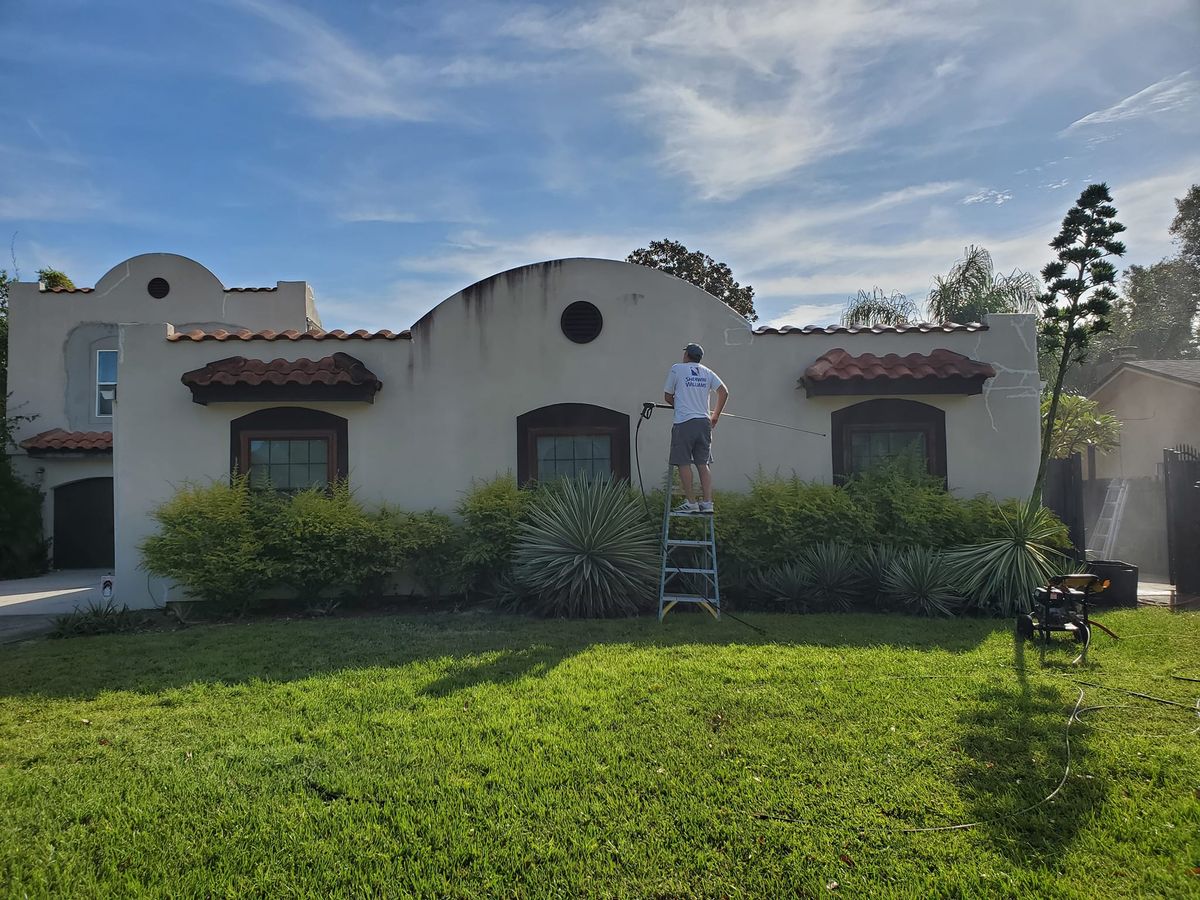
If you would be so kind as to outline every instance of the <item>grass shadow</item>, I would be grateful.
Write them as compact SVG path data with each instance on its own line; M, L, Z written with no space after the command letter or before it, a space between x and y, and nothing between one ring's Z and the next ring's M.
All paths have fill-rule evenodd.
M446 660L447 668L425 691L440 696L487 681L501 683L547 674L568 657L595 645L628 645L638 647L770 645L885 649L966 653L1007 624L981 619L934 620L883 614L800 615L749 613L740 616L760 630L756 631L726 616L719 623L703 613L673 613L662 625L652 616L615 620L543 620L480 611L465 613L408 614L349 618L272 620L196 626L176 631L32 641L0 649L0 697L29 695L90 699L106 691L158 692L197 683L232 684L256 681L292 681L335 672Z
M985 687L974 704L959 717L968 728L962 745L966 758L956 779L960 795L968 800L970 818L987 834L996 848L1014 862L1052 866L1090 820L1092 814L1106 799L1106 790L1101 781L1079 777L1089 753L1089 728L1082 720L1069 723L1078 695L1073 682L1060 678L1058 683L1030 677L1031 671L1066 670L1077 648L1074 644L1059 647L1057 641L1046 653L1021 639L1014 639L1015 681L995 683ZM1070 774L1063 781L1069 736ZM1062 787L1052 799L1046 799L1062 781Z

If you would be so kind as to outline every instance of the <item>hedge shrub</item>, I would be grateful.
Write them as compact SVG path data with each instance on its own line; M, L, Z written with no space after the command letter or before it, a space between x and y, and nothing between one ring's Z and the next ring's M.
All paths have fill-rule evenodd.
M462 521L461 563L464 589L492 595L506 582L511 571L513 551L533 493L518 487L512 473L486 480L473 481L457 509Z
M154 575L175 580L196 598L221 605L244 602L271 583L275 570L264 553L263 537L270 525L270 509L250 491L246 477L237 475L228 482L218 481L205 485L187 484L153 513L161 532L146 539L140 547L144 568Z
M44 537L42 519L42 493L35 487L25 482L17 476L4 452L4 447L0 445L0 494L0 579L26 578L41 574L48 569L49 543Z

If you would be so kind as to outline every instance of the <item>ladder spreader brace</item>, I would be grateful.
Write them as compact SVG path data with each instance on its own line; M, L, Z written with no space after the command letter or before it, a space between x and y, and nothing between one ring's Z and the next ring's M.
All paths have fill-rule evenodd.
M720 598L718 578L714 515L709 514L678 513L673 511L674 489L673 466L668 464L664 485L664 500L658 618L661 622L669 611L678 603L697 603L715 618L720 620ZM671 528L673 521L682 520L700 520L703 528L704 539L674 537ZM689 554L693 557L686 561L676 561L675 553Z

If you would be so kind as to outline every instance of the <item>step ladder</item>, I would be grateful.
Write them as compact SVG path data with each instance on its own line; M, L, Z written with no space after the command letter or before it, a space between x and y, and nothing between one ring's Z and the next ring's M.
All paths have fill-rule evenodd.
M1107 560L1112 559L1126 502L1129 487L1127 479L1112 479L1109 484L1094 532L1087 540L1089 558Z
M672 608L681 603L698 604L715 618L720 620L720 597L718 579L714 515L673 512L673 501L678 496L674 490L674 467L668 464L664 487L664 499L658 615L660 623ZM689 520L698 522L703 537L676 537L671 526Z

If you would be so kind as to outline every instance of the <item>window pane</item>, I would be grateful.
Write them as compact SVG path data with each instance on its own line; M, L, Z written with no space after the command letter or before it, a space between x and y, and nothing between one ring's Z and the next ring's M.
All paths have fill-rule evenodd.
M325 439L316 439L308 441L309 449L309 461L312 463L323 463L327 462L327 458L328 441Z
M113 403L111 397L103 396L107 394L111 395L113 389L109 388L98 388L97 393L97 416L111 416L113 413Z
M112 384L117 382L117 372L118 352L114 350L102 350L97 352L97 382Z
M328 485L328 474L326 466L323 462L319 464L310 464L308 467L308 473L307 484L323 487Z
M290 473L290 467L286 465L277 465L269 467L271 479L272 487L277 490L289 490L294 487L291 482Z
M560 436L555 438L555 458L559 460L572 460L574 457L574 440L569 436Z
M268 467L264 465L251 465L249 475L249 481L251 489L267 489L270 485L270 481L268 473Z
M591 454L593 459L601 459L607 461L611 458L611 437L607 435L595 436L591 437L592 446L592 450Z
M290 486L295 489L304 489L310 487L312 483L309 477L309 467L306 462L305 464L293 464L289 466L290 478Z
M590 436L583 435L574 437L574 451L573 455L575 460L586 460L592 458L592 440Z
M286 464L289 460L289 442L284 440L272 440L267 442L269 445L270 463L274 464Z
M545 462L554 460L555 440L553 437L538 437L536 447L539 472Z
M250 458L250 462L252 466L269 462L269 457L268 442L261 440L251 440L249 444Z
M310 442L306 440L299 440L295 441L290 441L290 463L295 464L301 463L306 464L310 461L309 452Z

